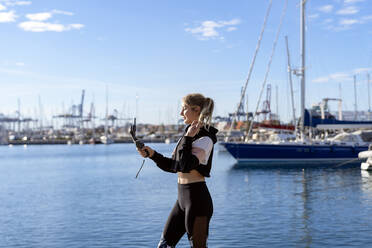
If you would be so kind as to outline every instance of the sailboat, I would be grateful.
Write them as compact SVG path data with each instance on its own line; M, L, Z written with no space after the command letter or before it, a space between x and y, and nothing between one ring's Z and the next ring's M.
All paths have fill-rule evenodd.
M260 142L249 141L243 142L222 142L221 145L225 147L228 152L240 163L257 166L277 166L294 165L298 166L305 165L309 166L334 165L341 162L349 161L354 161L358 157L358 153L362 151L368 150L368 140L363 140L358 133L354 133L345 135L341 134L331 139L316 140L309 138L306 132L310 133L310 127L305 131L305 127L312 123L309 118L309 112L305 108L305 7L306 1L300 0L301 20L300 30L301 36L301 68L297 73L301 78L301 116L299 126L300 135L299 139L292 141ZM324 123L326 118L321 121ZM345 122L342 124L351 124ZM354 139L349 138L354 137Z

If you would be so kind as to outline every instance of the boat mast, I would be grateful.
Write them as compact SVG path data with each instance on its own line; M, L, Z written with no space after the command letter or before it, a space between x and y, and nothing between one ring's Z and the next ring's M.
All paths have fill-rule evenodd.
M358 116L357 111L357 98L356 83L356 75L354 75L354 96L355 100L354 98L355 102L354 107L355 107L354 120L357 120L357 114Z
M267 80L269 72L270 72L272 60L275 52L276 46L279 36L280 32L286 12L288 3L288 0L286 0L283 9L280 19L280 21L276 34L271 52L271 53L268 64L266 70L264 80L260 91L259 96L257 103L256 108L253 114L252 120L252 124L249 127L248 132L247 130L246 140L248 140L252 131L254 120L258 113L258 109L261 99Z
M300 50L301 56L301 66L300 70L301 84L301 121L300 126L301 140L305 139L304 138L304 127L305 107L305 8L306 0L300 0L301 9L300 12L301 17L300 32L301 37L300 38L301 52Z
M91 104L91 118L92 132L92 136L94 142L95 140L95 135L96 137L95 130L95 111L94 102L94 98L93 96L93 100Z
M255 51L249 70L246 82L243 89L241 93L240 100L237 107L236 111L233 116L233 117L229 131L228 136L226 136L225 141L227 141L230 136L235 122L238 115L239 110L241 107L243 103L243 99L252 73L258 51L259 51L262 39L266 26L272 4L272 0L270 0L269 5L267 9L262 28L260 33ZM252 126L253 124L253 119L252 121Z
M278 86L277 85L275 86L276 92L276 112L278 120L279 120L279 109L278 104L279 106L278 101Z
M370 75L368 72L367 76L367 80L368 92L368 120L370 120L371 115L371 111L370 96Z
M104 135L107 139L108 133L108 86L106 83L106 102L105 117Z
M293 123L295 127L295 134L297 134L297 128L296 119L294 103L293 89L292 76L292 69L290 63L290 56L288 44L288 38L289 37L285 36L286 45L287 55L287 59L288 65L287 63L288 69L288 74L290 86L291 96L292 109L292 113Z

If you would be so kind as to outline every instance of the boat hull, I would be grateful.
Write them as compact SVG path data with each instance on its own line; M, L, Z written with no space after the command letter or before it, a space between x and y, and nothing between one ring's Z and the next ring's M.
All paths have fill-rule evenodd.
M368 150L367 146L328 145L275 144L240 143L230 142L221 143L232 156L236 159L239 164L255 165L260 166L271 166L275 165L288 166L302 166L307 165L312 166L335 165L346 161L350 161L350 164L360 164L360 161L357 160L359 152Z

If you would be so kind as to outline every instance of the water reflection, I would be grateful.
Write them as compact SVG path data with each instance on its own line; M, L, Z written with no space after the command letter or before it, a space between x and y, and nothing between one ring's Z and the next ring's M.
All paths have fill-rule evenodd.
M364 193L371 199L372 199L372 171L361 170L361 177L362 183L361 188Z
M237 209L252 218L249 221L265 227L265 231L269 233L269 244L275 246L276 235L280 234L282 239L301 247L311 247L326 246L333 240L330 244L349 247L355 246L349 242L350 238L361 245L366 240L366 235L357 234L356 230L362 231L367 226L371 226L372 219L368 213L372 206L372 173L365 171L360 172L360 168L309 168L305 169L297 168L260 168L248 167L237 164L233 164L227 172L231 190L239 188L240 195L247 204L245 210ZM253 225L249 232L257 233L261 230ZM352 238L348 237L352 232L356 236ZM250 210L254 213L249 214Z
M302 220L303 226L303 232L301 235L301 243L305 245L305 247L310 247L310 245L312 241L312 236L309 228L310 214L311 212L309 198L310 191L308 189L308 184L312 183L311 182L311 177L307 178L308 173L305 173L308 171L303 169L301 174L302 176L301 184L302 182L302 191L301 195L303 206Z
M3 218L0 218L0 247L29 247L33 243L37 247L106 247L110 248L123 247L155 247L171 207L177 196L176 175L160 171L151 161L147 161L138 179L134 178L142 161L132 145L114 145L112 146L57 146L0 148L0 208ZM211 178L206 179L213 198L215 211L211 223L209 247L369 247L372 227L372 174L357 168L321 168L309 169L295 168L249 168L235 164L235 161L228 153L215 153ZM157 144L153 146L160 152L170 156L170 145ZM188 241L184 237L178 247L189 247Z
M312 235L310 226L312 209L310 200L311 192L309 188L312 180L311 173L299 168L258 168L242 166L238 164L233 164L227 172L227 187L226 191L230 191L234 190L235 196L230 196L229 200L230 202L239 200L242 204L240 206L234 203L235 207L232 211L236 211L244 216L240 224L245 226L245 234L249 236L261 236L261 233L265 233L269 237L261 239L256 243L250 244L259 246L264 239L266 245L274 246L278 246L283 240L300 245L302 247L309 247L312 243Z

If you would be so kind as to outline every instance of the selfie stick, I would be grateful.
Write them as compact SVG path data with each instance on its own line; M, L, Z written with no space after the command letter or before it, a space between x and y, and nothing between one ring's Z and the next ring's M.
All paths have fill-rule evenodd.
M134 118L134 122L132 126L131 124L130 132L131 136L133 142L139 150L142 150L143 146L144 148L144 143L137 138L136 135L136 118ZM145 160L146 159L144 159L140 168L138 172L137 173L135 178L137 178L144 164ZM146 157L149 157L149 152L146 150L145 149Z

